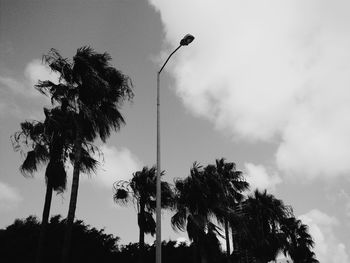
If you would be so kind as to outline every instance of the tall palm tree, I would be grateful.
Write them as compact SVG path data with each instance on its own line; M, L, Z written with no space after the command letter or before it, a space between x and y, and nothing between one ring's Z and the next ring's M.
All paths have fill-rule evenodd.
M78 49L72 61L62 57L57 50L51 49L49 53L43 57L44 62L55 72L59 74L60 78L59 85L48 81L40 82L36 87L42 92L50 96L53 103L57 103L65 107L72 118L74 125L74 162L72 186L64 243L62 254L62 262L67 263L69 260L69 254L71 241L72 229L76 209L79 181L80 168L83 156L82 147L85 142L93 142L98 136L104 143L109 136L112 130L118 130L125 121L119 110L122 102L133 97L130 79L110 65L111 58L108 53L97 53L91 48L86 46Z
M209 172L204 170L198 163L194 163L192 168L190 170L190 175L184 179L177 179L175 182L175 207L176 211L171 220L172 225L175 230L186 231L190 240L193 241L194 253L194 262L199 261L203 263L208 261L208 253L212 248L208 247L209 244L212 245L216 242L208 242L209 237L211 240L219 234L219 228L215 225L213 220L216 216L222 218L227 211L225 207L221 204L220 200L221 186L216 178L212 176Z
M16 150L26 151L26 156L19 170L26 176L31 175L37 171L39 167L46 164L45 178L46 180L46 191L40 232L37 253L36 262L43 262L44 254L44 247L52 197L52 192L55 191L59 193L64 191L66 187L66 177L65 164L71 151L70 142L72 138L70 135L70 131L67 126L67 120L64 113L60 107L50 109L43 109L46 117L45 122L33 121L26 121L21 124L21 130L15 133L12 138ZM81 169L88 172L96 169L97 161L88 154L84 149L84 157Z
M228 209L228 214L222 218L218 218L219 222L224 225L225 230L226 248L226 252L227 258L229 261L230 252L229 229L229 221L233 216L235 205L243 200L244 195L241 193L249 188L249 184L244 180L243 173L240 171L236 170L236 164L233 162L226 162L224 158L216 159L216 165L208 165L205 169L206 171L217 179L219 184L221 187L221 195L220 199L222 204ZM232 219L231 223L234 221Z
M128 181L122 180L115 182L113 186L114 190L113 198L116 203L121 204L127 204L131 201L136 206L138 214L138 223L140 231L139 234L139 247L140 249L139 262L143 262L144 250L145 243L144 242L144 238L145 234L151 234L152 236L155 234L156 224L154 220L153 215L156 209L156 167L149 168L145 166L142 170L134 173L132 178ZM168 183L163 181L161 186L162 206L164 208L170 208L173 204L173 193Z
M304 224L293 216L285 219L282 221L281 228L284 234L285 244L284 253L289 255L293 262L300 263L316 263L319 261L315 257L315 255L312 250L314 243L310 234L309 234L307 225Z
M283 220L291 215L291 209L283 204L282 200L276 199L273 195L268 194L266 190L262 192L256 190L253 195L248 197L243 206L243 211L245 218L244 222L245 226L241 228L248 232L241 236L242 241L241 245L259 262L267 263L268 262L275 259L278 253L282 251L284 246L284 237L281 228L281 223Z

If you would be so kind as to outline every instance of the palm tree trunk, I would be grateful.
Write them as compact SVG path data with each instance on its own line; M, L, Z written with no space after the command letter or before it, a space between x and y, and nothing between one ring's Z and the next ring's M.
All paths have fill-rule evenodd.
M197 242L194 240L193 243L193 261L194 263L198 263L199 261L199 250Z
M143 262L144 258L144 238L145 234L144 229L144 224L145 220L144 215L145 204L143 203L140 204L139 222L139 230L140 228L139 235L139 255L138 262L141 263Z
M44 249L46 238L47 227L49 218L51 204L52 196L52 192L53 190L51 184L50 179L48 179L46 190L44 206L40 231L38 243L36 259L36 263L40 263L44 262L43 257L44 259Z
M201 248L200 251L200 263L206 263L208 262L208 258L207 251L205 249Z
M139 254L138 261L139 263L143 263L144 259L145 252L144 239L144 232L140 227L139 240Z
M235 234L235 230L231 221L231 228L232 244L232 252L234 252L238 250L237 238L236 238Z
M225 234L226 244L226 248L227 262L229 263L230 261L230 259L229 258L231 253L230 252L230 247L229 232L229 224L227 219L226 218L224 223L225 225Z
M144 241L145 243L144 239L144 235L145 235L143 228L140 227L139 238L139 245L141 252L144 248Z
M70 250L71 244L73 224L74 220L77 201L78 190L79 184L79 178L81 158L82 140L79 128L78 127L75 144L74 165L70 201L67 219L64 240L62 254L62 263L68 263L69 261Z
M241 253L239 246L239 242L238 238L236 234L236 231L233 226L233 224L231 221L231 229L232 245L232 254L233 252L236 256L239 253ZM239 263L243 261L239 260L236 262Z

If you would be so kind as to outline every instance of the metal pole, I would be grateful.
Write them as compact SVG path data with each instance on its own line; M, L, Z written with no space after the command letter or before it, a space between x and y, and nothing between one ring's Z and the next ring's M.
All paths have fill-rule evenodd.
M168 62L170 58L181 46L180 44L169 56L157 74L157 169L156 173L157 171L156 177L157 175L156 188L156 263L161 263L161 171L160 138L160 75L167 62Z
M159 84L160 76L160 72L158 72L157 77L157 168L156 173L157 171L156 190L156 263L161 263L161 184L160 171L161 167L160 162L160 88Z

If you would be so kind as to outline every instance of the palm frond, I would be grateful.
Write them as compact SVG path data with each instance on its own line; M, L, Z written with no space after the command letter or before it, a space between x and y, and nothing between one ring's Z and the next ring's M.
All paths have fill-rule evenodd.
M48 54L43 55L42 60L43 62L49 66L51 70L59 74L60 76L60 81L63 80L67 82L67 83L71 83L72 81L72 67L70 62L67 58L63 58L60 54L56 49L52 48L48 53Z
M99 163L96 159L92 157L86 149L82 148L81 153L81 163L80 168L83 173L96 173Z
M117 189L114 194L113 197L113 199L117 204L122 205L126 205L129 201L129 192L125 189Z
M144 212L142 217L140 212L138 215L138 223L139 225L143 230L146 234L151 234L152 236L155 234L156 228L156 223L152 215L152 213L146 212Z
M191 214L189 214L187 218L187 224L186 229L188 236L190 240L194 240L198 242L198 241L203 239L203 236L205 236L205 232L207 223L207 219L205 216L196 214L197 215Z
M176 213L172 216L171 221L172 228L176 231L178 230L183 231L185 231L186 227L187 217L186 209L184 208L179 208Z
M56 191L60 193L64 191L66 187L67 177L64 164L62 160L52 159L51 159L47 166L45 174L46 182Z
M24 161L20 167L20 170L22 174L26 176L30 175L35 172L37 171L37 164L35 152L34 150L28 152L27 153L26 157Z

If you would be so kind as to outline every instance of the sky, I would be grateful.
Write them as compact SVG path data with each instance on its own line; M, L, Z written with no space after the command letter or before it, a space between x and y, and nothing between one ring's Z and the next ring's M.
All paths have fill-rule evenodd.
M120 237L122 244L138 240L137 216L134 207L118 207L112 200L112 183L118 180L128 180L134 172L146 165L151 167L156 161L156 73L169 54L177 47L181 38L189 32L196 38L189 46L183 47L171 58L161 76L161 149L162 167L166 172L165 180L172 183L174 178L186 178L193 162L197 161L204 165L214 163L215 159L223 157L237 164L238 169L243 171L252 188L265 189L293 207L295 215L308 225L315 241L315 252L321 263L350 263L350 257L350 77L350 18L348 14L350 3L344 0L316 0L220 1L98 0L0 0L0 227L4 228L18 218L24 218L32 214L41 216L45 194L44 168L31 178L21 176L19 169L23 156L13 150L10 137L24 120L44 119L42 107L51 105L49 101L32 87L40 79L58 80L41 61L41 56L56 47L64 57L71 58L79 47L89 45L99 52L109 52L113 59L112 64L132 79L135 95L133 103L126 103L121 110L127 123L103 145L97 141L105 155L96 174L81 176L76 217ZM70 189L69 185L66 192L54 196L51 214L67 215ZM172 213L163 212L162 239L187 238L186 233L172 231L169 220ZM148 242L153 242L154 237L147 237Z

